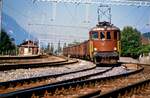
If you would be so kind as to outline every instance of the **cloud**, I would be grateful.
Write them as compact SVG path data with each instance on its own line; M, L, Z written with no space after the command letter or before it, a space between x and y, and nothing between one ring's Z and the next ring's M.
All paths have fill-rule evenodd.
M11 30L7 31L11 34L13 34L15 33Z

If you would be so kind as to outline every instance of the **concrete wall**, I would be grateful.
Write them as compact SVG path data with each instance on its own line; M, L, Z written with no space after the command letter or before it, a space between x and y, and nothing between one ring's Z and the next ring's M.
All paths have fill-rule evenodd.
M139 57L139 62L142 63L146 64L150 64L150 56L145 56L140 58Z

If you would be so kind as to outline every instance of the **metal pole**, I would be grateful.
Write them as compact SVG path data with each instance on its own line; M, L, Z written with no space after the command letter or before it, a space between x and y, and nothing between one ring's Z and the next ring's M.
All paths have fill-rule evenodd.
M2 27L2 2L3 4L2 0L0 0L0 43L1 41L1 36L2 32L1 34L2 29L1 31ZM3 54L1 50L0 55Z
M98 15L98 24L100 21L100 11L99 6L97 11Z
M53 6L52 11L52 17L51 21L54 21L56 18L56 14L57 2L52 2L52 8Z
M38 50L38 55L40 55L40 51L42 50L40 50L41 46L40 44L41 42L39 38L39 50L38 48L39 52Z
M28 43L27 42L28 46L28 54L30 54L29 44L30 36L30 31L29 26L30 28L29 22L30 24L30 18L32 17L28 17L27 22L29 23L27 23L28 35L28 41L27 39ZM28 16L30 16L30 11L26 12L28 13Z
M2 5L3 1L1 0L0 1L0 34L1 34L2 24ZM1 36L1 35L0 35L0 36Z
M111 24L111 7L107 8L109 9L109 21Z
M90 4L86 4L86 15L85 22L89 23L89 8Z

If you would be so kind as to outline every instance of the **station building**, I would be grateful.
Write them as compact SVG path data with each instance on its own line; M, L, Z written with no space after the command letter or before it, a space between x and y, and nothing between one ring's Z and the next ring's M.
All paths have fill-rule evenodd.
M38 43L36 42L34 42L30 40L26 41L25 41L17 47L19 47L19 55L37 55L38 53Z

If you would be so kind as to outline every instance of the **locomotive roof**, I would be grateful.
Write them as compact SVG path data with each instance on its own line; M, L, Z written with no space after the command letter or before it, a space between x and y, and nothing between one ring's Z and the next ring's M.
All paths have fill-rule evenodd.
M119 28L108 22L104 21L105 22L99 22L98 25L97 24L95 28L94 26L91 30L91 31L104 30L121 30Z

